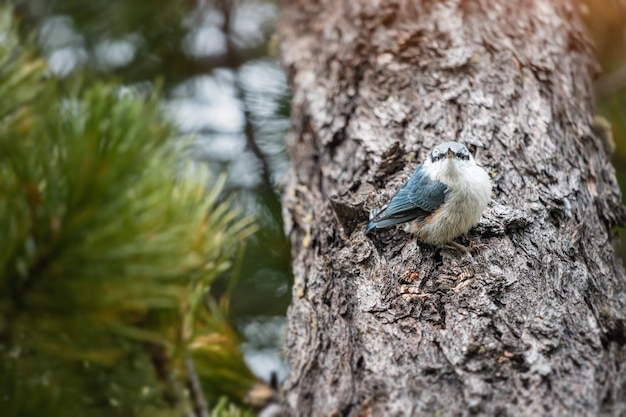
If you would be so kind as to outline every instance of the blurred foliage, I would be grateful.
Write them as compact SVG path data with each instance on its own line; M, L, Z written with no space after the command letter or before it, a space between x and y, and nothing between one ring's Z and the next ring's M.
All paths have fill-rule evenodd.
M155 416L182 415L194 407L191 381L196 375L205 383L202 393L211 404L218 404L213 415L243 415L242 410L229 406L229 400L241 403L257 381L242 360L237 337L225 320L227 303L213 305L207 295L213 282L241 262L243 241L256 229L250 218L238 215L230 200L222 200L223 177L214 182L200 166L182 162L183 145L172 140L176 133L164 118L157 92L141 98L123 88L96 84L75 95L60 94L58 82L46 74L46 65L22 44L12 24L11 10L0 9L0 209L0 404L1 416L57 415L72 416Z
M240 132L231 135L245 136L246 149L258 163L248 164L249 173L257 176L257 184L249 188L226 186L226 192L239 191L236 205L257 218L258 230L247 242L239 283L233 293L232 314L236 316L284 315L290 300L291 269L289 243L284 234L279 197L275 188L282 164L287 163L282 137L288 126L289 92L272 95L251 91L241 80L241 75L253 63L267 59L269 40L274 28L270 24L260 27L261 34L252 40L236 30L253 26L248 16L263 14L262 4L274 4L275 0L212 1L192 0L157 0L152 2L113 0L12 0L23 37L35 40L40 49L40 54L60 64L63 89L75 90L77 84L83 88L104 79L116 81L126 85L152 88L150 84L156 78L163 79L165 100L187 81L225 71L232 76L219 79L223 83L232 82L246 122ZM211 170L229 170L228 165L213 155L191 157L208 161ZM216 49L208 55L192 48L194 35ZM211 289L217 297L229 286L227 280L220 280ZM273 115L251 110L255 106L267 109L268 105L277 107ZM121 62L106 60L111 53L129 56ZM209 132L210 140L223 132ZM224 44L222 49L218 48L222 39Z
M626 2L623 0L584 0L579 2L581 12L584 18L595 46L597 57L605 72L610 72L618 68L623 67L626 60L624 53L624 48L626 45L626 38L624 31L626 28Z
M180 43L185 33L183 22L184 11L189 7L183 1L161 0L146 1L58 0L22 0L14 2L16 15L22 20L21 30L24 35L38 34L39 45L51 52L56 49L69 48L84 51L87 55L84 59L84 68L98 72L100 78L104 75L117 75L127 81L135 81L152 79L167 71L170 65L185 65L185 56L180 49ZM113 67L105 65L98 56L98 48L109 43L121 40L129 41L137 52L130 61L123 65Z
M230 403L226 397L221 397L215 406L211 407L210 417L248 417L253 415L250 411L241 409Z
M611 158L616 170L616 175L622 191L622 200L626 205L626 53L626 0L584 0L579 3L581 11L586 22L590 35L594 42L597 58L602 68L602 72L596 81L596 96L597 112L608 120L612 127L612 137L615 147L615 151ZM617 230L620 237L617 248L620 255L626 264L626 231L623 227Z

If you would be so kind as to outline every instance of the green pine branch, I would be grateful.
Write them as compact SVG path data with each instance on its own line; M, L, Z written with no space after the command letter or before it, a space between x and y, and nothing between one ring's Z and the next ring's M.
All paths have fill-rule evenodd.
M237 337L216 309L207 309L207 292L215 279L230 269L238 249L255 228L251 218L242 218L229 200L219 202L224 179L220 177L208 190L209 176L199 167L184 163L172 126L163 118L158 93L140 99L115 86L95 85L79 95L62 96L42 62L20 44L8 8L0 10L0 250L0 407L5 415L179 415L192 409L187 388L185 359L193 357L204 393L212 403L225 394L240 402L255 382L238 349Z

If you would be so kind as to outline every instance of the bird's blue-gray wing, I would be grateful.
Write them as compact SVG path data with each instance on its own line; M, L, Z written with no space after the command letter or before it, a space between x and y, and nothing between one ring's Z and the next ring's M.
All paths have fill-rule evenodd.
M366 233L376 228L382 228L414 220L421 221L443 204L445 200L447 191L447 186L441 182L431 179L426 173L421 164L407 182L393 197L387 207L375 215L369 222Z

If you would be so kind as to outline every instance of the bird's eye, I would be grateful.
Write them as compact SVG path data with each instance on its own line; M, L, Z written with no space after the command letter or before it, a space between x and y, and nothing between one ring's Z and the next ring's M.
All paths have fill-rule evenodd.
M469 154L465 152L461 151L457 152L457 157L462 160L469 160Z

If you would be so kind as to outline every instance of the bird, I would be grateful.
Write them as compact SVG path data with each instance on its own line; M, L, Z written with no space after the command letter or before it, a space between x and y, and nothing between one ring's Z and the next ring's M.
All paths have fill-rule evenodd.
M406 183L398 190L384 209L374 209L370 214L370 219L366 229L366 235L376 230L407 222L405 230L415 235L419 241L435 246L451 245L460 249L468 249L452 240L466 233L478 223L491 198L492 183L487 172L477 164L466 146L459 142L449 141L437 145L416 169Z

